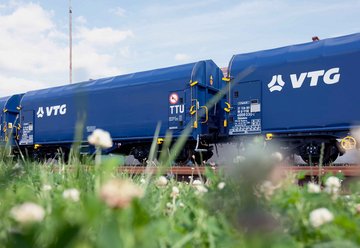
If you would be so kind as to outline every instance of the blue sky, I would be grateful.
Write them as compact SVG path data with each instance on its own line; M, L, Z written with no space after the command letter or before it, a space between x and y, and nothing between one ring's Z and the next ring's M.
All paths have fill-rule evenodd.
M205 59L212 59L221 67L227 66L232 54L248 52L311 41L311 37L315 35L325 38L360 32L360 0L334 1L300 1L264 0L246 1L219 0L179 1L156 1L72 0L74 48L73 68L74 82L169 66ZM68 0L44 1L0 0L0 96L68 83Z

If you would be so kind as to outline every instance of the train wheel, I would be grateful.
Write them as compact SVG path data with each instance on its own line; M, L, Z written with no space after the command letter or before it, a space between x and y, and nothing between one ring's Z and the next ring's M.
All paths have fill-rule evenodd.
M136 159L141 163L145 163L149 155L150 150L148 149L150 148L142 146L140 147L135 147L133 150L131 154L133 155L135 159Z
M325 144L324 152L325 153L321 154L321 144L315 144L317 145L312 144L308 144L304 150L303 148L300 154L301 158L308 164L313 164L317 165L320 163L321 155L322 157L323 165L328 165L334 162L338 157L340 153L337 143L337 141L334 142ZM313 152L313 154L310 153Z
M184 148L180 155L175 159L175 162L178 164L182 165L186 165L191 159L192 153L190 149L188 148Z
M197 152L194 151L193 154L192 158L192 162L198 164L198 165L202 165L204 161L206 161L212 157L213 156L213 152L209 149L207 151Z

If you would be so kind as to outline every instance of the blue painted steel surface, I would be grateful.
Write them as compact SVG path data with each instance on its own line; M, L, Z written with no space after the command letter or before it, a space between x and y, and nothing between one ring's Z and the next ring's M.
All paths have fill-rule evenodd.
M191 92L193 97L199 100L200 106L204 105L218 90L222 83L221 80L222 74L219 68L211 60L161 69L118 76L106 78L58 87L28 92L23 98L21 115L24 132L20 141L20 145L72 143L75 135L75 126L77 122L83 122L84 128L83 136L84 140L96 127L109 131L115 141L146 140L152 140L157 123L162 122L160 136L164 136L168 129L172 129L174 137L179 136L184 128L191 120L189 112L191 104ZM191 138L195 138L199 134L208 134L210 125L218 125L218 115L212 115L212 119L205 124L200 124L191 134ZM199 82L195 87L190 87L190 80ZM174 99L169 99L173 95Z
M4 125L5 111L4 113L5 107L5 105L9 97L4 97L0 98L0 112L1 110L0 115L0 142L4 141L5 139L4 130L3 132Z
M20 102L23 96L23 94L19 94L9 97L1 98L0 101L0 108L2 109L1 118L1 131L0 138L3 142L5 139L5 137L11 137L10 141L13 145L13 139L14 135L16 137L18 133L19 129L18 129L20 106Z
M3 110L5 106L5 104L6 102L9 97L4 97L0 98L0 109Z
M259 117L263 132L305 132L348 129L360 124L360 101L358 101L360 89L359 71L360 57L360 33L351 35L274 49L251 53L235 55L229 65L230 76L234 85L231 96L233 122L229 124L230 134L246 134L242 131L235 132L242 129L241 125L235 123L247 123L247 128L251 128L250 123L255 114ZM260 113L251 111L244 113L250 117L245 119L243 113L239 112L240 102L259 99L260 107ZM249 68L251 73L242 78L238 78L239 73ZM254 85L242 93L241 88L244 83ZM238 91L238 97L234 98L235 91Z

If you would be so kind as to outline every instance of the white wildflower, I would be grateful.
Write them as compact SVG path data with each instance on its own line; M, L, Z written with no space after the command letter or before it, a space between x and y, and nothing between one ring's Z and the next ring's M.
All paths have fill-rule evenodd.
M70 200L74 202L78 202L80 198L80 194L79 190L78 190L74 188L70 188L72 189L68 189L63 192L63 194L62 194L64 199Z
M219 190L225 189L224 188L226 185L226 183L224 182L220 182L217 186Z
M147 181L143 178L140 179L140 184L145 184L146 182Z
M341 186L341 182L339 178L332 176L328 178L327 179L325 183L325 190L326 192L331 194L335 194L339 191Z
M175 198L175 197L179 196L179 192L180 192L178 187L174 186L172 188L171 197Z
M109 207L116 208L125 208L129 206L134 198L140 198L143 196L144 192L142 188L128 180L113 179L109 181L102 186L100 190L100 197Z
M272 196L276 188L272 183L271 181L265 181L260 185L259 189L261 193L263 193L264 196L268 199Z
M89 136L88 137L88 142L92 145L103 148L109 148L113 146L113 143L109 132L105 131L101 129L97 129L93 131L93 133Z
M316 228L319 227L324 224L332 221L334 218L333 214L326 208L318 208L320 209L313 210L310 214L309 220L311 225Z
M272 159L276 161L277 162L281 162L283 160L283 156L280 152L276 152L271 154Z
M197 179L193 181L192 184L195 185L202 185L202 182L199 180Z
M52 190L52 186L48 184L44 184L42 187L42 190L45 191L51 191Z
M321 189L319 185L315 183L310 182L307 186L308 186L307 188L309 193L320 193L321 191Z
M194 193L199 194L203 194L208 192L208 189L203 185L197 185L195 186L196 192Z
M157 179L156 184L157 186L162 187L167 185L168 181L166 177L165 176L161 176Z
M40 222L44 219L45 215L45 211L43 207L34 203L28 202L26 202L21 205L13 207L10 212L11 215L17 222L22 223Z

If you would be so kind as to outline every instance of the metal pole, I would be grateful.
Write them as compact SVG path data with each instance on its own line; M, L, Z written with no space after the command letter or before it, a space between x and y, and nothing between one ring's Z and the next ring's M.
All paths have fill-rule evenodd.
M72 13L71 0L69 0L69 82L71 85L72 81Z

